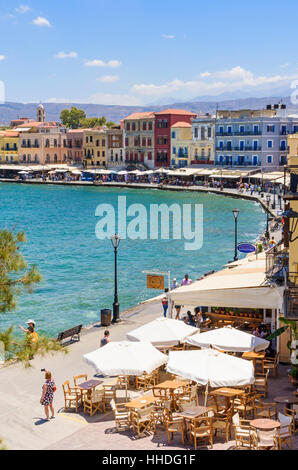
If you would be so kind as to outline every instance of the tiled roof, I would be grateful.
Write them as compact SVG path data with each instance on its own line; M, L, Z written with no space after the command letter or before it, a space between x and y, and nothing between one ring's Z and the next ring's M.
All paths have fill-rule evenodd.
M186 115L189 116L196 116L196 114L188 111L187 110L175 109L167 109L159 112L154 113L157 115L166 114Z
M186 122L181 121L177 122L170 127L174 128L172 127L176 127L179 128L177 127L191 128L191 124L190 124Z
M134 113L130 115L123 119L126 119L124 120L131 119L141 119L150 118L154 118L155 116L153 112L143 112L139 113Z

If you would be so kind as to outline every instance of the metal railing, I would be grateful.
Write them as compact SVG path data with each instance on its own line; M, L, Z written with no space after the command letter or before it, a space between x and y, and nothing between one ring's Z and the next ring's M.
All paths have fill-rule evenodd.
M289 287L285 290L284 297L285 303L284 314L285 318L292 319L297 319L298 321L298 286L294 286L296 287Z
M266 275L267 277L271 277L282 269L288 267L288 263L289 257L288 250L285 248L280 244L278 244L266 252Z

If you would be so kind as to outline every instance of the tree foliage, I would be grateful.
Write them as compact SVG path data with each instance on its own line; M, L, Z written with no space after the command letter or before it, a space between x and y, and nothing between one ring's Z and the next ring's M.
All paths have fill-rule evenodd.
M36 266L28 267L26 262L21 252L21 248L26 241L24 232L17 233L5 229L0 231L0 313L4 314L16 309L17 303L17 297L24 292L32 293L34 286L41 280L41 276ZM38 341L33 342L30 334L20 338L14 334L14 327L12 326L6 330L0 331L0 344L5 350L0 352L4 354L4 361L13 357L22 362L25 367L30 367L30 359L37 355L41 356L58 351L68 352L55 341L45 336L39 335Z
M86 118L86 115L84 111L73 106L70 110L66 109L62 110L60 114L60 119L63 124L68 127L72 129L76 129L80 127L80 122L81 120Z

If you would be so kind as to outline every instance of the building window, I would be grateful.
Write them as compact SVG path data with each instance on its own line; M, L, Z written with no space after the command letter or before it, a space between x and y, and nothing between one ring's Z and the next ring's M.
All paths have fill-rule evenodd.
M208 138L211 138L212 136L212 131L211 127L208 127Z
M171 136L173 140L174 138L175 140L176 136L175 130L174 132L173 130Z
M172 153L175 154L176 154L176 147L173 147Z
M136 125L134 121L132 124L132 131L135 131L136 129Z
M126 125L126 130L129 131L130 131L130 125L129 121Z
M268 140L267 143L267 148L273 148L273 141L272 140Z
M267 156L267 163L270 164L272 163L272 156Z
M90 143L93 143L93 136L90 136Z
M148 138L148 147L151 147L152 145L152 139L150 138Z
M267 132L275 132L275 126L273 125L267 125Z
M195 127L194 130L194 138L198 138L198 127Z
M146 122L143 122L143 126L142 127L145 132L147 128L147 126Z
M152 127L152 122L149 122L148 128L151 132L153 125Z

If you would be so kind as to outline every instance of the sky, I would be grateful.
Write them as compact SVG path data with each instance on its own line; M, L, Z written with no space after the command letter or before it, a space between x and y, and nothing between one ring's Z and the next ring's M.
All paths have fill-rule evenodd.
M24 102L66 102L129 105L160 104L202 97L231 96L274 96L281 91L291 95L291 84L298 79L297 30L298 0L251 0L247 2L232 0L62 0L0 0L0 79L5 85L5 101Z

